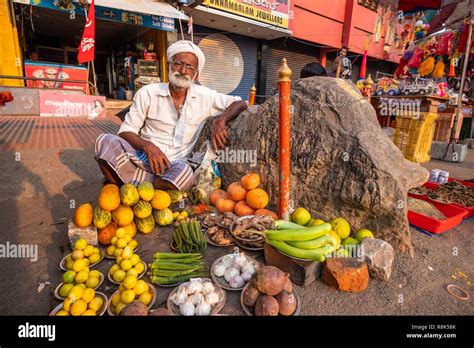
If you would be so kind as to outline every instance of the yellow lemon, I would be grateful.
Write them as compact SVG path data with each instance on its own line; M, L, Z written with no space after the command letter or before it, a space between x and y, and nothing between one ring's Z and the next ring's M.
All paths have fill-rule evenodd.
M94 316L98 315L95 313L97 312L91 309L87 309L82 315L83 316Z
M74 261L72 259L66 262L66 269L71 270L72 270Z
M370 230L366 229L361 229L357 231L354 237L356 239L360 242L361 242L366 238L374 238L374 236L372 232Z
M83 251L84 252L84 256L87 257L91 256L93 252L94 247L92 245L88 245Z
M133 289L136 295L140 295L144 293L145 292L147 292L149 287L148 286L144 280L138 280L137 283Z
M187 211L182 211L180 214L181 216L185 218L189 216L188 215Z
M122 282L119 286L119 290L120 294L127 290L123 284Z
M78 286L84 290L87 288L86 284L85 283L81 283L76 285Z
M134 288L138 281L136 276L130 275L128 276L126 276L123 282L124 286L129 290L130 290L133 288Z
M86 288L84 291L82 296L82 300L83 300L87 303L91 302L94 299L95 295L95 290L91 288Z
M131 267L132 269L132 264L130 260L126 259L127 260L123 260L120 264L120 266L123 271L128 271Z
M140 274L145 270L145 266L144 266L143 262L141 262L137 264L134 267L138 273L139 274Z
M307 224L310 220L311 219L311 215L305 208L299 207L292 213L291 217L292 221L298 224L303 226Z
M147 305L151 302L152 298L152 295L148 292L143 292L138 298L139 301L146 305Z
M86 286L89 288L93 288L94 289L98 286L100 282L100 278L99 278L95 276L89 276L89 277L86 282Z
M115 235L113 238L112 236L111 243L111 244L115 246L118 239Z
M136 234L137 230L136 226L134 222L132 222L132 223L123 227L128 235L129 235L133 238Z
M84 258L84 252L81 250L76 250L74 251L73 251L71 255L71 259L75 261L75 260L79 260L83 258Z
M175 221L178 217L179 215L180 217L180 212L173 212L173 218Z
M127 245L132 239L132 237L128 234L127 234L122 238L126 241Z
M85 261L87 259L82 259L74 261L73 266L73 271L76 272L82 271L87 265Z
M133 249L130 247L128 246L124 248L121 254L121 257L124 259L129 259L133 254Z
M66 262L68 262L72 260L73 262L72 257L72 253L68 255L67 255L65 259Z
M118 248L116 247L114 252L114 256L117 257L119 257L120 256L123 249L122 248Z
M77 285L75 285L70 291L68 297L71 301L73 303L78 300L81 299L83 294L84 290L81 286Z
M116 262L119 264L123 261L123 257L121 256L117 256L116 258Z
M57 316L69 316L69 312L68 312L64 310L61 310L57 312L56 315Z
M120 238L117 240L116 247L121 249L125 247L126 245L127 247L127 242L124 238Z
M74 316L79 316L83 314L87 309L87 304L84 300L80 299L81 300L78 300L71 305L70 313Z
M138 241L136 240L131 240L128 244L128 246L134 249L136 249L138 245Z
M115 271L119 270L120 268L121 267L117 264L115 264L110 268L109 272L112 274L116 272Z
M95 254L92 254L89 258L90 263L93 264L94 264L100 260L100 256L101 255L93 253Z
M341 239L342 240L347 238L350 234L350 225L348 221L341 217L338 217L330 221L331 227L332 225L332 230L333 230L338 234Z
M315 219L312 224L311 226L315 226L325 223L325 221L321 219Z
M78 285L78 283L82 283L86 282L89 276L89 273L83 270L83 271L78 272L75 277L75 281Z
M138 277L139 275L139 274L135 268L133 268L129 269L126 273L126 276L133 276Z
M100 249L98 247L94 247L92 251L92 254L100 254Z
M111 303L115 306L117 306L120 302L120 293L118 292L115 294L114 294L111 300Z
M118 238L122 238L127 234L125 228L121 228L123 227L116 229L116 234L114 235Z
M74 244L74 249L77 250L82 250L86 248L88 244L86 240L83 238L81 238L77 240L76 241Z
M125 304L127 304L131 302L135 299L135 293L131 290L125 290L125 291L121 293L121 302Z
M114 254L115 248L117 248L113 245L110 245L106 250L107 255L113 256Z
M118 316L119 315L121 311L121 310L127 305L121 302L115 307L115 312Z
M74 284L63 284L60 288L58 292L60 297L66 298L69 294L70 290L74 287Z
M89 272L89 277L95 277L100 278L101 273L99 273L101 272L97 270L93 270Z
M130 258L130 260L133 266L134 266L140 262L140 258L138 254L133 254Z
M88 305L88 308L97 312L101 309L104 303L104 300L100 297L96 296Z
M86 267L90 265L90 262L88 258L84 258L83 260L85 264Z
M120 269L113 273L112 277L114 281L118 282L122 282L126 275L125 271L124 271Z
M69 297L65 299L63 303L63 308L64 310L69 312L71 306L73 302Z

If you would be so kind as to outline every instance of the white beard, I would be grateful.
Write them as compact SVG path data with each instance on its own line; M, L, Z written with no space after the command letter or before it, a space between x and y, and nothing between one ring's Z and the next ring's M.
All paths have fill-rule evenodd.
M172 72L170 67L168 73L170 83L174 85L175 87L187 89L190 88L194 80L194 78L192 79L185 75L182 75L178 72Z

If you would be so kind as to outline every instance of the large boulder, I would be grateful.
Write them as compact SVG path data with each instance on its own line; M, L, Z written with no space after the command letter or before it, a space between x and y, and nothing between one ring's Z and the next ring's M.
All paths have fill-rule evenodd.
M294 207L303 206L316 216L326 220L339 216L346 218L354 229L367 228L374 231L375 236L389 242L399 250L412 252L411 237L407 219L407 190L422 184L428 179L429 173L419 165L405 160L401 152L383 132L377 121L374 109L361 95L352 83L332 78L316 77L298 80L292 84L291 155L291 197ZM229 150L248 150L250 154L256 151L257 157L256 166L236 160L231 163L220 163L224 187L251 170L260 172L264 189L269 193L273 206L278 206L278 96L273 96L260 106L250 108L229 125ZM210 121L201 133L194 150L198 152L204 140L210 139Z

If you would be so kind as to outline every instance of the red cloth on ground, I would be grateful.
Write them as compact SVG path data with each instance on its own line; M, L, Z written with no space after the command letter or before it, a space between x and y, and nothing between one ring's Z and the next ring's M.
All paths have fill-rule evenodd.
M1 93L0 91L0 106L4 106L7 102L9 102L13 101L13 97L11 93L11 92L6 91L2 91Z

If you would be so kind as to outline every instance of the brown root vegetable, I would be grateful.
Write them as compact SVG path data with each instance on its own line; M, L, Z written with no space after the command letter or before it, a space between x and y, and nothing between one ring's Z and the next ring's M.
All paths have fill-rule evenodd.
M147 316L148 314L148 309L146 305L139 301L133 301L124 307L120 312L120 316Z
M291 293L284 290L282 292L278 294L275 298L278 303L279 308L279 312L281 315L288 316L292 315L295 311L297 307L297 301L296 296L292 293Z
M261 293L272 296L276 295L282 291L288 276L287 274L276 267L272 266L266 266L261 268L257 271L256 280L256 287Z
M260 296L260 292L254 287L252 286L250 286L246 288L243 294L243 301L245 305L250 307L254 307L259 296Z
M274 297L266 295L262 295L258 297L258 298L255 305L255 315L258 316L277 316L279 312L279 306L277 301Z
M288 276L283 287L283 290L288 292L291 293L293 292L293 286L289 276Z
M148 316L172 316L173 314L166 308L158 308L149 312Z

